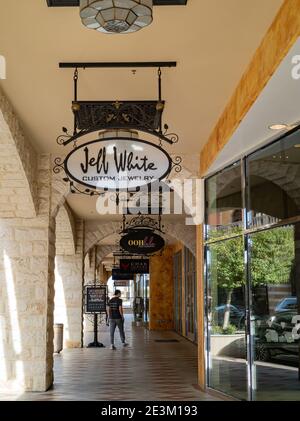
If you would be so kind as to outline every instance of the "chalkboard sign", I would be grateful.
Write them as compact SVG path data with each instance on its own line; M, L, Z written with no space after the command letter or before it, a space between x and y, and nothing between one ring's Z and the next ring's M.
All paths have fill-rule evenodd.
M107 297L107 290L106 286L87 286L86 288L85 313L106 313Z

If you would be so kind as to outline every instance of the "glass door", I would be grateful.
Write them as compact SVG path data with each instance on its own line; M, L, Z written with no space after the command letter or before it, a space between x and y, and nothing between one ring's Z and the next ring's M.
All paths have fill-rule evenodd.
M188 248L184 248L185 266L185 300L186 306L185 310L186 318L186 334L189 339L196 342L197 338L196 325L197 327L196 313L197 315L196 302L196 283L195 262L195 258Z
M207 311L208 333L208 356L209 362L208 383L210 387L243 400L248 398L246 331L246 309L244 265L244 249L243 236L218 242L208 245L206 252L207 258Z
M209 386L241 399L258 400L300 400L300 158L299 127L291 132L207 179L205 190L206 213L205 217L206 291L207 374Z
M180 251L174 255L173 261L174 291L174 313L175 329L178 333L182 334L182 252Z
M253 234L249 238L251 249L251 295L252 301L251 314L253 337L253 356L254 360L252 382L253 400L300 400L300 326L300 280L299 276L300 258L300 224L296 224L267 230Z
M247 331L246 315L247 311L245 262L244 261L245 252L243 231L245 220L243 216L244 202L242 190L242 178L243 168L240 161L208 179L206 183L206 222L205 229L206 251L206 302L208 362L208 386L242 400L248 399Z

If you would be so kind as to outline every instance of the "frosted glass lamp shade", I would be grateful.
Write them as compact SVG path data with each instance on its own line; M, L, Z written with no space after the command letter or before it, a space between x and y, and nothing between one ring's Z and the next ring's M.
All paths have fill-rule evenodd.
M112 34L115 33L130 33L135 32L151 24L153 19L153 0L80 0L80 14L82 22L87 28L94 29L100 32Z

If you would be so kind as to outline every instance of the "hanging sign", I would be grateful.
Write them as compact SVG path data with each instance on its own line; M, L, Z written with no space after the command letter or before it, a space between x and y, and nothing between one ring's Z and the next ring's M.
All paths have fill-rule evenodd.
M126 235L122 237L120 241L120 245L124 250L133 254L139 254L143 255L152 254L159 251L164 247L165 243L164 239L160 236L152 231L148 229L137 229L131 231Z
M134 274L129 272L121 272L120 269L112 269L112 280L132 280Z
M114 283L115 288L120 287L129 287L129 280L116 280Z
M93 286L90 286L86 287L85 313L106 313L107 297L107 288L104 286L99 286L95 287Z
M122 190L144 186L166 178L172 168L172 160L168 153L160 147L147 141L132 139L124 137L100 139L86 143L72 150L66 158L64 162L64 168L67 175L72 181L88 187L93 188L113 190L117 189Z
M148 274L149 272L149 259L121 259L120 262L120 271L125 273L128 272L136 274Z

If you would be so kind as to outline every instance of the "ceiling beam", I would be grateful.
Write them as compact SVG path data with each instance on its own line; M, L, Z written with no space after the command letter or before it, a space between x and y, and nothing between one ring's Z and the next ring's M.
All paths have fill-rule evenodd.
M80 0L46 0L47 2L48 7L79 7L79 4ZM173 6L177 5L178 6L184 6L186 5L188 0L153 0L153 4L156 6Z

